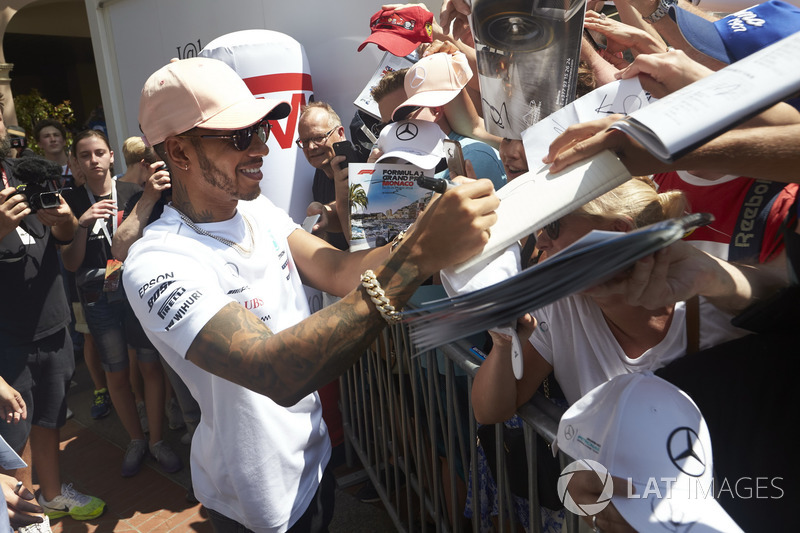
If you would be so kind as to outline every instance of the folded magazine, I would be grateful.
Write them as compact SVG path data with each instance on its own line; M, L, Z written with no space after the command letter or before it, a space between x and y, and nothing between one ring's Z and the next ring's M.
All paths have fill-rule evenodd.
M418 353L490 329L515 323L519 317L572 294L585 290L604 282L648 255L679 240L690 231L713 221L713 216L706 213L698 213L664 221L626 233L593 231L558 253L536 265L493 285L468 293L423 303L420 307L403 311L402 315L410 330L410 337Z

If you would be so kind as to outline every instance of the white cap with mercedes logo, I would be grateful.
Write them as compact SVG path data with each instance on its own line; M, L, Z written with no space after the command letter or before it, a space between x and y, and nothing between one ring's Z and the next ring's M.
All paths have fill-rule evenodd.
M409 119L393 123L382 130L377 142L377 147L383 153L375 163L383 162L387 164L389 158L398 158L426 170L434 169L445 155L443 142L445 136L440 127L435 123L416 119Z
M593 389L572 405L561 418L554 447L576 460L591 459L605 466L609 473L631 484L622 495L614 495L611 501L626 521L638 531L738 532L742 531L712 496L720 488L714 483L711 442L707 425L695 403L681 390L650 372L641 372L617 376Z

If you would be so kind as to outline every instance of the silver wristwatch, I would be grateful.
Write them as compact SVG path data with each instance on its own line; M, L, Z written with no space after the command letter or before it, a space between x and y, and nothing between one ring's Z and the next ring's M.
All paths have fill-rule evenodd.
M661 19L669 13L669 7L676 6L677 8L678 0L660 0L659 4L656 10L648 16L644 17L643 16L643 20L650 24L653 24Z

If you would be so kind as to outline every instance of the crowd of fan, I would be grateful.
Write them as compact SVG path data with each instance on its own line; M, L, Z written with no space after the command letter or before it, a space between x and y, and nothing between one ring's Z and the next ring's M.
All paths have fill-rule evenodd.
M187 428L186 444L196 432L191 467L199 500L210 509L215 530L326 531L333 507L329 470L332 449L343 442L336 379L421 282L438 284L437 271L478 251L491 234L497 189L546 164L554 174L603 150L612 150L635 178L531 234L517 245L520 270L545 261L594 229L626 232L691 212L712 213L713 221L607 282L519 318L515 334L521 339L525 373L519 380L512 368L513 334L493 329L471 395L477 422L520 427L515 410L551 379L569 410L561 425L584 423L597 442L652 436L672 424L694 424L719 480L768 478L779 493L744 499L728 492L703 503L675 499L671 516L652 501L615 491L612 504L586 518L596 531L647 530L648 520L702 524L719 531L778 529L789 524L795 469L787 465L790 438L775 435L778 414L797 404L789 396L789 354L797 339L800 239L798 235L797 100L777 103L669 164L655 157L624 133L609 128L620 116L570 126L553 141L543 161L529 161L520 135L496 136L484 127L476 50L468 22L470 7L462 0L447 0L438 19L421 4L385 6L371 18L368 43L415 62L411 67L387 73L371 91L380 117L357 110L349 125L353 162L410 163L467 186L433 197L443 210L426 210L417 224L380 248L350 253L350 201L346 160L333 147L349 137L339 113L321 100L300 109L297 144L315 172L308 215L321 215L308 236L270 203L250 210L239 200L256 200L239 185L226 187L249 164L256 175L261 159L227 167L234 156L265 157L270 121L286 117L288 105L244 96L234 71L222 65L212 84L193 65L208 58L176 61L154 73L142 92L140 120L148 145L134 137L123 145L126 173L113 176L114 154L103 132L89 129L75 136L67 153L65 127L50 119L37 124L34 134L44 157L22 152L12 129L0 122L0 150L4 183L0 195L0 271L7 282L0 329L0 405L4 419L0 436L36 470L36 498L31 468L8 471L2 480L12 526L45 528L41 516L90 520L104 512L105 502L61 482L58 459L59 430L67 419L66 398L75 367L74 345L80 347L94 386L93 419L116 413L131 439L120 465L123 478L135 475L150 454L166 473L182 469L181 460L164 440L164 426ZM800 30L800 9L776 0L727 16L708 13L683 0L619 0L587 6L575 98L620 79L637 78L648 94L660 99ZM248 258L265 230L309 284L326 291L325 309L313 314L296 302L289 318L277 320L282 304L241 326L237 291L264 290L240 265L245 282L234 288L220 273L219 287L178 265L184 239L201 242L209 257L228 253ZM559 429L558 446L576 459L603 459L616 479L650 476L663 452L625 444L601 455L582 454ZM607 395L617 398L641 382L621 377L639 373L655 381L630 405L674 400L684 406L657 420L639 412L643 427L624 426ZM491 470L481 449L480 480L465 479L470 499L479 498L480 516L466 515L490 531L497 511ZM184 79L183 91L207 92L202 115L163 114L164 106L181 104L164 76ZM206 295L180 322L162 329L150 309L169 307L185 294ZM65 192L50 206L31 184L19 195L32 160ZM441 161L443 140L458 141L466 164L463 174ZM432 147L406 146L387 135L411 123ZM217 457L222 431L253 433L238 449ZM271 452L271 464L251 471L253 456L283 438L291 425L291 443ZM286 362L269 354L305 352L310 345L321 352L316 362ZM543 528L560 532L565 512L543 508ZM347 320L347 312L372 321L344 333L329 313ZM234 401L265 413L259 422L234 416ZM422 251L431 259L401 282L395 279ZM517 522L532 528L524 497L513 497ZM471 231L444 247L445 231L460 221ZM239 476L268 493L248 496ZM229 324L239 326L250 345L241 347ZM234 101L246 111L236 118L223 111ZM298 296L298 279L282 294L289 299ZM187 253L204 268L201 247ZM581 497L595 502L599 492L589 487ZM319 271L334 264L341 277ZM634 469L624 460L645 455ZM206 142L228 149L206 152ZM227 359L234 357L244 366L233 369ZM277 495L280 480L292 489ZM279 481L263 478L280 469Z

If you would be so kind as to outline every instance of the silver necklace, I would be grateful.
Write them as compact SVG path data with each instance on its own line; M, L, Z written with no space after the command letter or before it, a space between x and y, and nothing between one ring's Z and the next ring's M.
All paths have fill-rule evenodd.
M248 234L250 243L249 248L245 248L240 244L223 237L214 234L205 230L197 225L183 213L172 205L169 206L177 212L184 223L197 233L214 239L234 249L244 257L249 257L252 253L254 242L254 232L248 218L243 213L242 215L246 228L246 233Z

